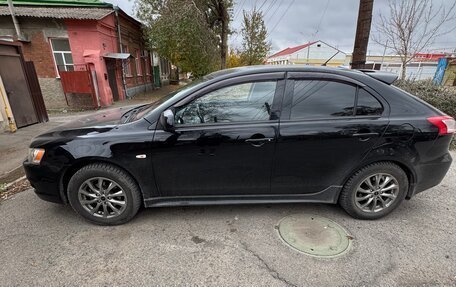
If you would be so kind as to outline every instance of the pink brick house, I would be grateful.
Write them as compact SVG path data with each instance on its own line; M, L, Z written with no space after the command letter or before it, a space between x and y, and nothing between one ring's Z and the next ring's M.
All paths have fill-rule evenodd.
M109 106L115 101L119 101L138 93L150 91L154 86L154 66L161 65L156 71L169 69L168 62L162 59L157 63L153 63L152 53L147 49L144 40L141 23L120 9L109 4L95 0L64 1L60 0L30 1L14 1L14 13L18 23L20 36L14 24L10 10L5 0L0 0L0 39L18 40L22 43L25 59L34 62L45 102L48 109L71 107L75 108L93 106L93 100L89 94L67 93L68 106L66 101L62 81L64 72L90 70L94 77L97 101L100 106ZM156 75L155 86L160 82L160 75Z

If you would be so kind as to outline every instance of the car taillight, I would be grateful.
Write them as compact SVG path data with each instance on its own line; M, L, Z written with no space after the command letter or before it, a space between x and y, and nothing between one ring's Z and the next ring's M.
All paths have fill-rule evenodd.
M455 119L450 116L438 116L434 117L431 117L427 119L427 120L439 129L439 135L443 135L452 134L456 132L456 124Z

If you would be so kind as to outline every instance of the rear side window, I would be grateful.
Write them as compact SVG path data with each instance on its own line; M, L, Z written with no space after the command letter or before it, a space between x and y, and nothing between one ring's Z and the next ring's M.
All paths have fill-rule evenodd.
M358 98L356 110L356 115L360 116L377 115L381 115L383 111L383 108L380 102L373 96L365 90L361 88L360 88L358 92Z
M291 113L291 119L312 119L338 117L353 116L354 110L356 91L356 87L351 85L333 81L311 80L296 80L294 83L294 92Z

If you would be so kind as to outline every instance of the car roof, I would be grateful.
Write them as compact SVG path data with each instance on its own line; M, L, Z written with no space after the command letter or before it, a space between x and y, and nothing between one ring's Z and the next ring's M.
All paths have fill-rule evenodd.
M219 77L228 76L237 76L249 74L263 73L280 72L310 72L333 73L354 73L358 74L363 73L356 70L351 70L347 68L341 67L312 66L304 65L254 65L252 66L246 66L227 69L222 70L214 72L206 76L207 79L214 79Z
M214 79L229 78L246 75L262 73L285 72L304 72L325 73L342 75L353 78L366 77L374 78L382 82L389 84L393 83L397 79L397 75L388 72L371 70L354 70L343 67L312 66L305 65L256 65L250 66L239 67L217 71L203 77L208 80Z

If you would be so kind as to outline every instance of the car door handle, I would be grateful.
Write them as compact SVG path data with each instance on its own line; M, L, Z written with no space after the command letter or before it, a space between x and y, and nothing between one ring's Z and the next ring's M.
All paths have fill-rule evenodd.
M252 146L259 147L263 145L267 142L269 142L273 141L273 138L253 138L249 139L246 139L245 141L246 143L250 143Z
M368 132L364 133L355 133L351 136L356 137L372 137L379 136L379 133L373 132Z

